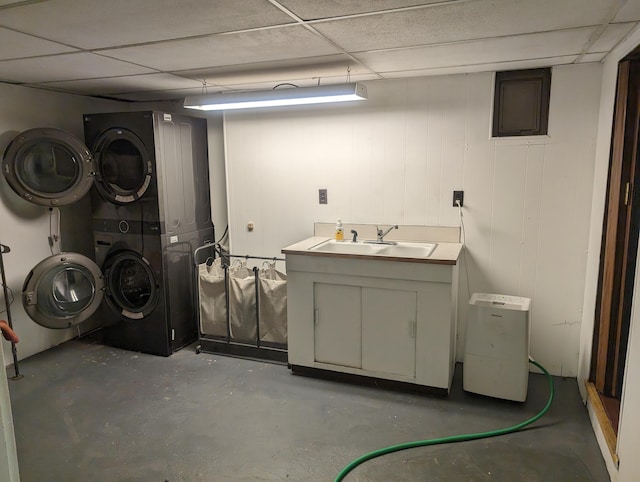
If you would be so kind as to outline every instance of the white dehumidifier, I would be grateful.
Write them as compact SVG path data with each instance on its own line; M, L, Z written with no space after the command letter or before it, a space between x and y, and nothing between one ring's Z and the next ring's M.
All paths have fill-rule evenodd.
M529 315L531 299L527 298L492 294L474 293L470 299L467 320L463 366L463 386L466 391L498 398L522 402L526 400L528 386L529 366Z

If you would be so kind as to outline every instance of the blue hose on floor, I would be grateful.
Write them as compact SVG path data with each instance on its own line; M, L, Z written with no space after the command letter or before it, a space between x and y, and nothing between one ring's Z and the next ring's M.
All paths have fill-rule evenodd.
M554 397L554 390L553 379L547 370L537 362L530 358L529 362L537 367L547 376L549 385L549 397L547 403L541 411L531 418L516 425L506 428L492 431L458 435L403 443L382 448L363 455L354 460L344 467L333 482L339 482L343 480L346 475L358 466L363 463L374 458L395 452L418 447L475 440L513 433L533 423L543 416L549 409Z

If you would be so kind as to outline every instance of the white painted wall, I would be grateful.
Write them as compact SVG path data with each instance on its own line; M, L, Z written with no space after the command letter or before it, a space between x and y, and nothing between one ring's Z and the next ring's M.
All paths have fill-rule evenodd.
M228 223L227 188L226 171L224 147L223 124L223 118L221 114L213 114L211 113L206 116L208 120L209 167L211 196L212 218L214 224L216 240L219 240L222 236Z
M632 321L629 338L623 394L619 427L617 452L619 459L619 471L617 479L620 482L634 482L640 480L640 461L638 457L638 448L640 444L640 301L640 255L636 267L636 276L634 288L634 298L632 316Z
M593 180L594 157L600 90L601 64L585 64L553 68L549 129L549 137L490 140L493 74L485 73L367 82L370 100L357 104L279 110L225 113L225 129L231 247L234 253L270 256L279 255L281 248L312 235L313 221L334 222L339 216L346 222L394 224L459 225L458 211L452 207L452 190L464 189L468 279L472 292L494 292L533 298L531 354L555 375L576 376ZM466 277L460 270L459 335L464 333L468 296ZM318 205L318 188L328 188L328 205ZM255 232L246 231L247 221L255 222Z

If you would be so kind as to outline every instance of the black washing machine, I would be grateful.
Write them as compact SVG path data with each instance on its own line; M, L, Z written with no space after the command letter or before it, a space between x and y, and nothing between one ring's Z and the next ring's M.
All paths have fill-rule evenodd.
M151 354L167 356L196 340L198 336L193 253L197 247L211 241L213 234L211 229L180 236L177 240L147 232L126 234L104 230L95 234L97 263L78 253L62 253L45 258L30 271L25 280L22 293L23 305L28 315L40 325L56 329L73 327L92 316L103 323L103 342L111 346Z
M161 234L171 235L192 232L211 227L211 204L210 197L206 119L159 112L146 111L136 112L89 114L84 115L85 142L95 158L96 189L92 190L93 219L144 221L157 223Z
M104 322L103 341L110 346L148 353L167 356L197 339L197 304L193 254L196 248L213 240L213 228L170 237L156 234L149 222L143 225L133 224L123 234L121 223L116 224L94 221L94 237L96 244L96 260L104 275L105 301L96 313L96 318Z

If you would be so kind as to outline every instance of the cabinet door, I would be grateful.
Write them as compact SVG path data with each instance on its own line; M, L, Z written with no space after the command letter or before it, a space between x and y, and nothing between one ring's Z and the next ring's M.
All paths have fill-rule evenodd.
M415 292L372 288L363 288L362 293L363 320L362 325L362 368L367 370L410 377L415 378L417 296Z
M315 344L315 361L323 363L359 368L361 367L361 288L353 286L316 283L314 287Z

